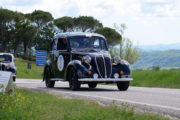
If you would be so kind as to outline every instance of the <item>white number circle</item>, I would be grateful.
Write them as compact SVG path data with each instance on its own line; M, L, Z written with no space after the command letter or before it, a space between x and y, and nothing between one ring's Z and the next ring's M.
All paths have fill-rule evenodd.
M64 59L62 55L61 55L58 57L57 64L59 71L62 71L64 67Z

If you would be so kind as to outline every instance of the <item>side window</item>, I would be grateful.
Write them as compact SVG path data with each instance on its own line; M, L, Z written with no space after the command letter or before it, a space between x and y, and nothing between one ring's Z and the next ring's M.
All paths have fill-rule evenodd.
M67 40L64 38L59 38L57 42L57 50L67 50Z

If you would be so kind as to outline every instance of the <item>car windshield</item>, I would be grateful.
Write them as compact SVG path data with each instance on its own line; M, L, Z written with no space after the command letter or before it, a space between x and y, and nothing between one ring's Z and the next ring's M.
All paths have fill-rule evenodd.
M73 36L75 37L71 37L69 38L71 49L74 50L107 50L107 48L106 44L105 39L104 39L100 37L93 37L77 36Z
M12 60L12 59L11 55L0 55L0 62L11 62Z

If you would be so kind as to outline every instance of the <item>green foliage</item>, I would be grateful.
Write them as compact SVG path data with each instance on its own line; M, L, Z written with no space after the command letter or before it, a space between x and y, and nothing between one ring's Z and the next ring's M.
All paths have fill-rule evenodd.
M112 56L121 56L119 57L126 60L131 64L132 64L138 60L140 59L140 55L136 47L134 45L133 47L133 42L129 39L126 38L121 40L124 41L120 44L122 45L120 49L117 48L117 46L113 47L110 51Z
M120 120L153 120L168 120L168 118L166 118L156 115L146 114L148 113L140 114L135 114L133 109L128 108L126 105L122 105L122 107L113 106L103 107L94 102L88 100L68 99L47 94L43 93L35 93L24 90L22 90L16 89L14 95L2 94L0 94L0 119L4 120L8 119L9 120L41 120L39 119L47 120L51 120L49 119L56 120Z
M0 51L4 52L6 50L6 46L9 41L8 36L9 34L8 33L9 25L11 25L14 18L14 12L10 10L6 9L0 8L0 42L1 46L0 47Z
M133 79L134 79L131 83L132 86L136 86L149 87L154 87L171 88L180 88L180 70L170 69L172 70L158 70L160 71L154 70L136 70L132 72Z
M53 20L53 18L51 14L51 13L40 10L36 10L34 11L29 15L25 15L27 16L34 22L38 25L39 28L41 28L47 24L49 22Z
M87 32L93 32L97 30L98 29L103 27L102 23L101 23L97 20L90 16L80 16L76 18L74 18L74 23L76 31Z
M69 32L73 31L74 23L74 21L72 17L69 17L65 16L54 20L55 25L61 30L63 31L61 32Z
M140 52L141 59L134 63L133 66L134 69L151 69L153 65L154 66L160 65L162 69L163 68L176 68L180 67L180 50L169 50L165 51L160 51L144 52Z
M53 28L54 27L52 23L50 23L48 24L38 31L38 33L33 44L34 44L36 50L44 50L49 51L50 49L50 44L54 37L55 31Z
M103 27L102 23L101 23L97 20L94 18L90 16L80 16L76 18L69 17L65 16L66 17L62 17L54 20L55 25L61 30L63 31L61 32L73 32L71 31L78 32L94 32L96 29L101 28Z
M116 44L121 41L121 37L122 38L120 34L117 32L116 31L116 30L111 28L105 27L103 28L98 29L94 32L101 34L105 36L109 45L111 45L111 46Z
M160 70L160 66L158 64L157 66L153 66L152 69L152 70L159 71Z
M129 38L123 37L123 35L125 32L125 31L127 28L125 24L123 24L117 25L115 22L114 26L115 30L119 32L120 34L121 32L122 38L119 42L119 48L118 50L117 46L113 47L112 48L110 51L112 56L121 56L119 57L126 60L131 64L132 64L140 58L140 57L139 53L137 49L133 44L133 43Z

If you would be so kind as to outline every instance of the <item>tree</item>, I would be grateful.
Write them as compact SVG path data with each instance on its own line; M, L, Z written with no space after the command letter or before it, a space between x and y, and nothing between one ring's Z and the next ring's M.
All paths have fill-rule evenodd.
M121 35L117 32L116 31L116 30L111 28L105 27L103 28L98 29L94 32L101 34L105 36L109 45L112 46L118 43L121 39Z
M53 20L53 18L51 14L51 13L39 10L37 10L33 11L31 14L27 14L26 17L30 19L32 22L36 23L39 28L41 28L47 24L49 22Z
M14 24L10 26L9 25L9 29L8 33L9 31L8 39L10 40L9 45L14 52L15 57L17 53L17 51L19 44L21 44L23 40L22 39L22 38L24 31L22 27L21 27L24 22L24 15L21 13L15 12L14 15Z
M49 51L50 49L50 44L49 44L52 40L54 36L55 32L54 28L52 27L54 27L53 24L49 24L44 27L43 28L43 29L39 31L39 34L41 34L36 36L36 41L35 39L34 45L36 50L44 50Z
M62 17L54 20L55 25L61 30L63 31L61 32L69 32L73 31L74 23L74 19L71 17L64 16L66 17Z
M131 64L132 64L139 59L140 59L140 55L136 47L134 46L132 41L128 38L123 38L122 54L121 58L126 60ZM114 46L110 52L112 56L120 56L119 48L115 47Z
M121 58L126 60L131 64L132 64L140 58L140 57L139 53L137 49L133 44L133 43L129 38L123 37L122 38L118 43L120 44L120 46L118 50L117 46L112 49L111 52L112 56L114 56L119 55L120 57ZM114 24L114 27L116 30L117 31L123 36L125 31L127 28L125 24L121 24L121 25Z
M24 48L24 56L28 56L30 52L29 50L31 50L32 44L35 39L37 32L38 28L35 26L31 25L29 21L27 21L23 24L22 25L23 35L22 36Z
M103 27L102 23L101 23L97 20L90 16L80 16L76 18L74 18L75 29L74 27L75 32L76 31L85 32L94 32L98 29Z
M122 39L119 41L120 49L120 56L122 59L123 53L123 46L125 45L123 45L125 41L123 38L125 36L123 36L125 31L127 28L125 24L122 24L118 25L115 23L114 22L114 27L116 30L117 31L122 35Z
M10 24L12 24L14 12L7 9L0 8L0 41L1 47L0 51L5 52L8 41L7 37L8 39L8 28Z
M92 17L88 16L80 16L76 18L69 17L65 16L66 17L62 17L54 20L55 25L61 30L63 31L61 32L73 32L71 31L78 32L93 32L98 29L103 27L102 23L101 23L97 20Z
M137 51L136 47L133 46L133 42L128 38L123 41L125 42L124 45L125 43L124 50L124 57L123 58L129 62L131 64L132 64L140 58L139 52Z

